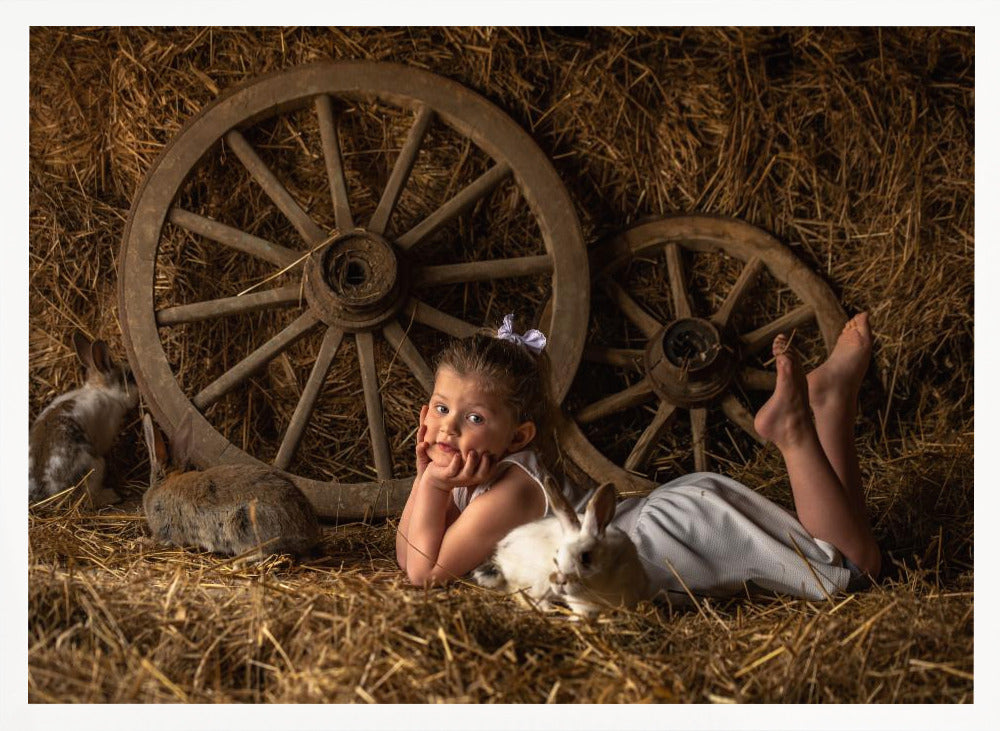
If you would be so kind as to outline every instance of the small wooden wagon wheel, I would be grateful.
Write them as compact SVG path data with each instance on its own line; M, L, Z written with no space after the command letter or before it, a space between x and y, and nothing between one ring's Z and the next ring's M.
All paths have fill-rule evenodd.
M649 460L672 432L694 458L686 471L708 469L709 413L721 414L723 422L758 441L747 395L755 391L765 396L774 388L774 373L765 368L775 334L796 330L799 348L830 352L847 318L828 286L774 237L740 220L704 215L689 215L655 220L637 225L594 249L590 258L594 285L590 338L562 419L559 441L574 464L596 481L614 480L623 492L645 492L654 486ZM645 422L614 460L593 445L583 430L590 428L614 432L606 441L622 440L623 431L612 418L638 406ZM647 293L662 293L661 303L643 302L635 287L621 281L625 273L640 265L646 267ZM612 368L624 379L621 387L597 386L606 395L593 401L598 368ZM596 342L594 319L611 311L623 327L605 327L603 342ZM761 289L767 289L765 278L773 285L768 307L762 304ZM607 345L609 328L629 341ZM688 268L695 255L704 260L701 273ZM583 402L575 392L587 390L590 402ZM685 411L689 427L676 430Z
M425 392L433 386L429 347L421 347L409 329L422 325L441 339L469 336L485 323L467 321L461 308L446 312L433 305L436 290L449 289L458 303L471 286L494 286L495 280L543 279L561 328L550 334L554 392L561 398L568 388L582 351L589 298L587 260L577 217L557 174L532 139L498 108L457 83L417 69L382 62L321 63L265 76L228 92L187 122L154 163L136 195L125 231L120 262L120 310L127 354L150 410L170 433L186 418L193 420L192 458L199 466L236 461L264 461L285 472L301 487L322 515L346 518L392 514L401 510L412 478L412 442L394 467L383 406L399 381L386 382L387 374L401 363ZM267 413L280 442L265 458L244 450L246 424L223 435L211 422L212 409L310 338L314 344L302 352L313 361L304 384L291 378L289 418ZM356 405L363 401L367 418L355 442L371 441L366 463L349 465L359 483L307 476L311 465L296 465L298 447L319 411L315 406L324 390L343 389ZM509 256L498 245L481 252L459 226L498 201L515 209L534 226L536 254ZM358 145L344 152L343 118L362 107L394 114L388 122L359 117L355 124L398 125L399 150L393 161L390 142L373 153L384 165L348 170L348 152L358 160L374 152ZM444 178L435 205L406 219L411 172L418 166ZM257 340L230 363L227 322L236 317L254 317L249 330L262 329ZM227 200L248 196L238 224L212 217L212 206L201 202L212 193L212 180L225 191L213 193L219 210ZM179 384L180 360L205 362L210 383ZM462 150L460 165L438 170L429 159L438 143ZM226 273L240 257L274 275L249 281ZM351 384L332 383L328 375L347 349L351 358ZM354 205L361 196L350 184L383 169L382 179L369 185L368 209ZM315 196L289 182L315 161ZM191 332L211 332L211 340L180 351L176 341L192 337ZM452 231L435 255L429 254L443 231ZM266 325L280 314L287 318L268 333ZM283 164L282 157L295 154L301 162ZM475 157L479 168L460 167ZM490 321L506 313L491 310Z

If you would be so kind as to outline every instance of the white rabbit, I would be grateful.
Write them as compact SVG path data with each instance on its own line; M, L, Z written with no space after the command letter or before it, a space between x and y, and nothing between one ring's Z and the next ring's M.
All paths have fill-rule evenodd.
M124 415L138 404L138 391L128 369L116 365L111 359L107 345L101 340L92 342L78 330L73 339L77 354L86 367L86 380L83 386L58 397L40 414L30 430L29 443L29 502L35 502L63 491L77 484L86 476L86 492L95 508L120 499L114 490L104 487L105 455L110 449L120 430Z
M162 436L148 413L143 415L143 430L150 456L150 486L143 498L144 513L154 538L161 542L183 547L195 547L232 556L245 554L250 562L274 554L304 555L315 550L322 538L321 528L311 503L294 483L276 470L262 465L246 464L224 464L201 470L185 470L191 437L191 420L183 420L173 439L175 469L170 469L170 460Z
M641 599L649 597L649 581L634 544L623 531L609 525L615 513L616 491L611 482L600 485L589 501L582 518L575 512L552 478L547 477L544 486L553 514L514 529L498 543L491 561L483 564L473 572L473 578L481 585L501 590L521 593L543 610L551 609L554 601L565 603L576 615L590 616L607 607L633 607Z

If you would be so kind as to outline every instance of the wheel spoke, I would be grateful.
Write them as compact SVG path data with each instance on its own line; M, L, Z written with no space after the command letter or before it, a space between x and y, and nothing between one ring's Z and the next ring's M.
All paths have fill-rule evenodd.
M382 330L389 343L407 365L428 395L433 391L434 379L434 374L399 323L394 320L389 320Z
M378 382L374 354L374 346L373 335L369 332L358 332L356 336L357 350L362 380L366 410L377 476L381 480L392 479L391 452L385 428L382 402Z
M337 229L343 232L354 228L349 202L338 132L335 123L331 98L325 94L316 97L315 102L323 151L331 193Z
M665 247L667 266L675 317L677 319L692 317L692 310L685 283L681 247L675 243L668 243Z
M766 391L770 392L774 390L776 383L776 372L749 367L745 367L740 372L739 377L742 384L745 388L755 390Z
M581 424L589 423L639 404L649 399L653 394L652 386L648 379L644 379L621 391L590 404L579 410L575 416L576 421Z
M463 283L552 273L553 269L552 257L546 254L506 259L498 259L447 265L428 266L417 268L414 272L414 285L431 286L458 283Z
M405 304L403 311L415 321L457 338L471 337L483 329L446 313L412 296Z
M480 200L489 194L510 175L510 168L504 163L498 163L463 189L415 226L397 239L395 243L401 248L406 250L419 243L450 221L463 213Z
M702 472L707 470L706 446L707 426L707 409L703 408L695 408L690 410L690 415L692 431L692 439L695 467L696 472Z
M288 348L319 322L318 318L310 311L306 311L269 341L255 350L250 354L200 392L192 399L192 403L202 412L272 359Z
M715 314L711 317L711 321L720 328L725 328L729 323L734 310L739 304L744 296L752 286L763 266L763 262L760 258L755 256L745 264L737 280L727 295L726 299Z
M814 311L812 305L804 304L786 314L778 319L750 332L740 336L746 354L753 354L770 345L777 334L791 330L808 322L814 317Z
M316 360L287 428L274 463L275 468L286 470L290 464L313 412L320 390L343 338L343 331L334 327L329 327L325 334Z
M245 314L276 307L287 307L299 304L302 298L301 290L299 284L283 287L256 293L210 300L164 308L156 312L156 321L159 326L175 325L237 314Z
M203 216L188 211L177 206L173 206L168 215L168 221L186 230L282 267L288 267L302 257L300 253Z
M587 346L584 351L582 358L587 361L615 366L641 368L645 354L644 350L610 348L598 346Z
M384 234L389 220L408 179L433 116L433 111L427 106L421 106L396 161L382 196L367 229L378 234Z
M661 401L652 421L643 432L624 463L624 469L632 471L643 471L649 458L672 419L677 407L665 401Z
M754 419L753 416L741 402L732 394L728 394L721 400L720 405L721 409L730 420L742 429L750 436L758 442L762 444L767 442L756 431L753 424Z
M662 328L662 324L647 312L615 281L608 277L600 281L602 287L626 317L641 330L648 339L652 339Z
M310 246L318 245L326 239L327 235L296 202L290 193L260 157L246 138L238 130L230 130L225 137L227 143L252 176Z

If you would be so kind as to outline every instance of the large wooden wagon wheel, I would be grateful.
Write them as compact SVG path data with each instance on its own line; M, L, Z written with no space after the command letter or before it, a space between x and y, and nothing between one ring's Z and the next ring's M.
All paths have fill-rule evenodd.
M560 399L567 390L582 352L589 299L587 260L574 208L553 168L527 134L495 106L460 85L424 71L393 64L342 62L311 65L266 76L230 91L195 116L177 133L147 174L135 198L125 232L120 263L120 311L128 357L152 414L171 433L185 418L193 421L192 459L201 466L232 461L266 461L295 479L322 515L349 518L391 514L401 509L412 479L412 444L395 466L385 424L384 403L400 380L386 383L386 374L401 362L425 392L433 386L428 350L411 337L411 327L428 327L440 338L469 336L485 323L467 321L462 310L435 308L435 292L446 288L458 303L471 286L491 286L497 280L543 279L560 327L549 333L554 392ZM241 448L238 429L228 438L211 423L211 409L310 338L316 343L303 351L313 362L304 385L292 379L290 418L276 426L280 444L265 460ZM361 482L339 481L309 475L309 465L296 469L296 451L318 412L316 404L324 390L343 389L365 407L366 422L357 438L371 442L366 464L352 465ZM375 150L384 162L382 180L369 185L371 206L360 216L351 182L378 167L348 173L348 152L360 158L371 152L358 145L345 152L344 116L359 104L394 114L384 126L398 125L398 151ZM473 240L434 245L446 230L452 240L467 232L460 223L496 202L521 208L536 232L535 253L511 256L497 244L482 252ZM457 141L462 161L480 158L480 166L443 168L435 206L407 218L404 204L415 165L433 174L434 140ZM235 317L254 317L251 330L262 329L258 341L233 358L225 324ZM199 202L210 194L213 179L219 204L246 196L239 223L212 217L213 207ZM302 166L316 160L315 197L287 180L305 176L299 166L281 163L288 154L300 155ZM180 384L176 372L194 361L205 361L210 383ZM177 342L200 332L213 334L190 355L169 356ZM243 266L241 258L271 274L231 283L227 270ZM350 355L350 384L331 383L332 366ZM265 326L280 315L287 318L271 331ZM491 322L506 313L491 311Z
M709 418L761 442L754 429L749 395L757 391L763 399L774 388L774 373L765 368L773 338L779 332L797 331L795 343L816 361L831 350L847 318L828 286L787 248L764 231L738 220L706 215L690 215L655 220L637 225L594 249L590 259L594 286L590 337L560 425L560 442L574 464L595 480L614 480L622 492L645 492L655 485L650 460L659 447L673 438L692 459L684 468L700 471L708 469ZM614 459L594 446L583 430L611 433L604 442L623 441L625 430L613 420L627 410L639 411L632 437ZM616 371L618 386L596 385L600 368ZM629 272L644 267L645 285L625 281ZM676 463L667 473L676 476Z

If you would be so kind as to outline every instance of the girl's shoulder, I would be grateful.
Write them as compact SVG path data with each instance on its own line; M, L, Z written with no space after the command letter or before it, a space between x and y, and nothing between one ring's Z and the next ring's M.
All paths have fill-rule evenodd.
M511 488L527 494L529 498L537 498L539 506L544 506L544 515L550 514L550 507L543 486L545 479L551 475L536 451L529 448L508 455L499 462L497 472L490 480L473 489L459 488L454 491L454 500L459 509L463 510L474 500L501 484L511 485ZM561 485L564 493L572 504L576 502L576 491L566 480L557 480Z
M506 456L500 461L499 465L513 466L517 466L531 478L535 482L541 486L546 476L551 475L535 450L528 448L519 451ZM504 473L498 472L497 480Z
M537 481L536 475L540 469L544 469L533 450L525 449L502 458L498 464L496 472L485 482L473 488L465 487L460 487L453 490L453 498L457 507L462 511L474 500L493 489L497 485L505 483L515 482L521 485L532 484ZM517 466L521 469L510 469Z

